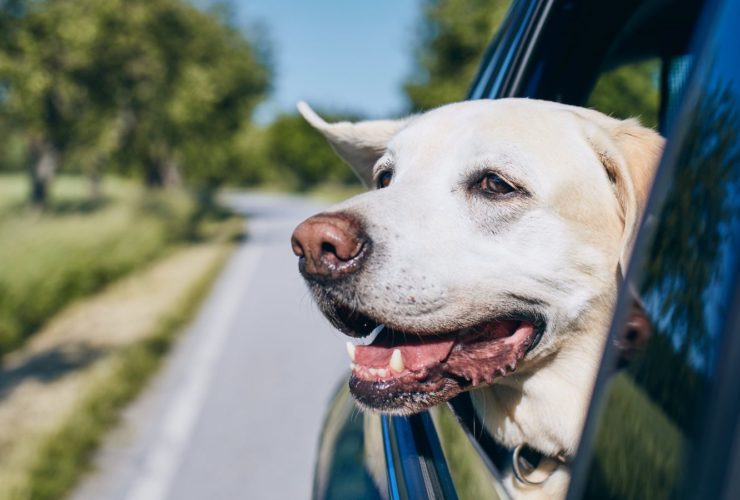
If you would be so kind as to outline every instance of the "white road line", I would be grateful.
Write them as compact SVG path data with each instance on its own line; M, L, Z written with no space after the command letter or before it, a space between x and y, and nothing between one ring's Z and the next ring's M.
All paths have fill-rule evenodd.
M250 243L238 250L224 272L225 282L220 283L215 295L210 300L214 307L208 307L194 324L208 321L207 335L203 335L188 365L185 377L178 388L162 420L156 441L151 445L139 475L126 496L126 500L164 500L170 490L172 481L188 445L216 365L239 309L240 302L253 275L263 249Z

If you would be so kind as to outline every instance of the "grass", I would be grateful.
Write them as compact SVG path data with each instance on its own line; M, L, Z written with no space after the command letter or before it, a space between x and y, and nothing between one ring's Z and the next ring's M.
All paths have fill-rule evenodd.
M136 396L155 372L178 332L189 321L233 247L233 241L243 228L243 223L228 218L219 225L211 224L209 239L180 246L152 264L113 284L94 296L72 304L54 318L21 349L8 355L6 366L0 369L0 500L50 499L63 498L90 466L90 459L99 443L109 429L114 426L123 407ZM54 356L63 358L56 368L49 365ZM78 351L93 353L88 356L79 356Z
M223 254L196 284L174 311L167 316L153 335L125 348L112 360L113 366L104 376L97 380L94 386L75 412L44 443L38 451L38 459L31 469L28 482L30 486L28 498L40 500L61 498L72 487L87 468L93 453L103 436L116 422L121 409L136 395L156 371L160 359L168 350L176 334L191 318L193 313L208 291L223 262Z
M49 319L71 301L98 291L105 285L155 259L173 244L191 236L195 204L184 192L147 193L135 184L121 179L112 179L106 183L107 198L96 202L90 201L86 180L78 177L60 177L55 183L49 210L41 215L23 206L27 191L26 179L20 175L0 175L0 340L0 357L20 345Z
M358 194L360 194L369 190L360 184L347 185L334 183L324 183L311 188L306 194L309 196L332 203L338 203Z
M293 194L298 194L329 203L337 203L345 200L351 197L368 191L367 188L358 183L354 184L345 184L333 182L324 182L316 185L304 192L297 192L292 186L283 184L271 183L264 183L260 185L250 187L249 190L259 192L270 193ZM241 188L232 188L237 189L241 190Z

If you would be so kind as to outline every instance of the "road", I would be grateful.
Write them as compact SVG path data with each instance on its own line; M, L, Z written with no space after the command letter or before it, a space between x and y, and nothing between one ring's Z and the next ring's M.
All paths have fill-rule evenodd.
M300 499L310 497L316 444L327 403L349 365L341 336L332 330L313 304L297 270L297 262L290 249L289 237L296 224L323 207L316 202L296 197L256 194L232 195L229 203L249 217L249 237L237 248L194 321L165 362L162 370L142 396L125 411L121 425L111 434L95 457L94 469L71 496L77 500Z

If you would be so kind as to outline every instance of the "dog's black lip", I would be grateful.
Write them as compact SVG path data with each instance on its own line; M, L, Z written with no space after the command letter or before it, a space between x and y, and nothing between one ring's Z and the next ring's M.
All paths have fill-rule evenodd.
M447 365L448 357L429 371L413 372L401 377L382 380L369 380L358 377L353 371L349 381L350 391L361 407L390 414L411 414L444 402L459 394L477 386L482 383L450 371ZM525 358L540 342L546 329L546 321L544 315L531 310L513 312L504 316L496 316L468 327L442 334L428 335L418 335L412 340L422 343L424 338L437 339L441 337L454 337L475 326L497 321L521 321L530 323L534 328L530 343L520 360ZM513 373L517 368L504 365L491 375L502 377ZM382 339L380 335L372 344L393 342L393 339ZM401 332L389 329L386 335L395 335ZM461 338L475 337L475 332L471 331ZM407 332L402 334L402 338L412 335Z
M379 337L388 336L413 337L421 341L425 338L443 339L449 337L455 337L465 330L484 324L496 321L525 321L531 323L535 330L532 344L526 352L531 352L539 343L545 331L547 323L544 315L538 311L526 310L513 310L505 314L495 315L485 319L443 331L417 331L396 325L392 322L379 320L359 310L340 304L336 304L329 311L325 311L326 316L335 327L347 336L355 338L363 338L368 336L374 328L383 323L387 327L380 333ZM364 324L362 331L357 331L353 326Z

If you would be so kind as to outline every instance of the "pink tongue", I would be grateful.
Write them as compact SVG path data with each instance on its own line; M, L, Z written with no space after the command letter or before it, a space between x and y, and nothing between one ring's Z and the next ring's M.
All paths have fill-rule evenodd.
M359 365L371 368L382 368L387 367L394 349L399 349L402 354L404 364L407 369L416 370L436 364L447 358L455 342L453 338L448 340L432 340L417 344L400 345L391 347L379 346L357 346L355 354L355 363Z

